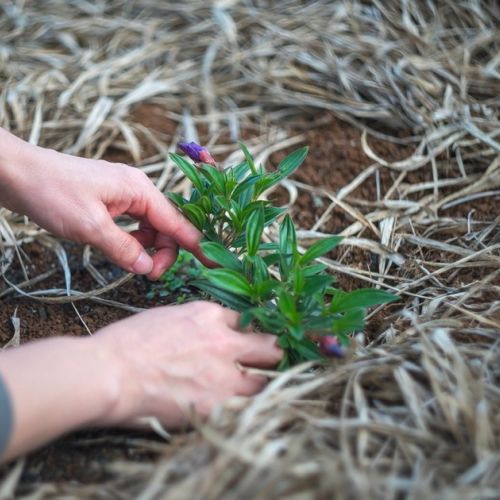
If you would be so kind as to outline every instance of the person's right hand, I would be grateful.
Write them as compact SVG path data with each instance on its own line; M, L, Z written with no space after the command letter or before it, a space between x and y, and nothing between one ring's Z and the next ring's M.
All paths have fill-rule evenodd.
M283 353L277 345L275 336L257 333L243 333L239 331L239 314L213 303L199 301L177 306L167 306L149 310L106 327L91 339L102 347L111 361L108 365L118 381L118 397L113 409L100 424L111 425L130 423L141 417L154 416L169 428L183 426L189 419L189 412L193 409L205 417L214 406L235 395L250 396L261 390L266 382L266 377L247 374L237 368L236 363L249 367L272 368L280 361Z

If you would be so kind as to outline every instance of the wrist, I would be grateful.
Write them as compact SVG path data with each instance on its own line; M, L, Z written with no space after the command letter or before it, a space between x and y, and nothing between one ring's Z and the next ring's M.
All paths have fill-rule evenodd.
M9 459L65 433L81 428L102 425L110 423L108 415L113 415L120 399L120 387L111 355L91 338L58 337L34 342L28 345L7 350L1 355L0 371L11 396L14 419L13 432L7 449L3 459Z
M123 371L115 353L96 336L89 338L74 339L79 343L76 359L82 361L82 365L90 378L91 394L92 407L82 425L89 426L108 426L120 423L123 404L123 396L124 380Z
M0 127L0 205L3 205L13 210L17 209L15 201L16 194L21 190L24 182L29 175L27 171L30 163L29 159L31 155L31 151L36 147L11 134Z

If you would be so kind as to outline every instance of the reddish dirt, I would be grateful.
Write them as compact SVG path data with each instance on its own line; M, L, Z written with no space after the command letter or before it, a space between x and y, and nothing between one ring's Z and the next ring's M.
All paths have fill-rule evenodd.
M137 435L129 432L92 431L65 438L30 455L24 473L24 481L41 481L76 480L81 482L98 481L107 477L102 465L112 459L129 458L140 460L151 459L153 453L126 446L126 440ZM301 124L311 152L305 163L292 177L298 181L336 192L373 162L362 152L360 145L360 133L357 129L326 114L321 120L323 124L319 127L306 123ZM56 335L88 335L87 331L70 304L48 305L11 294L1 299L0 318L0 343L5 344L11 337L13 332L10 319L16 310L21 322L21 342ZM149 301L145 297L152 284L143 278L137 276L123 286L108 293L103 297L138 307L150 307L165 302L169 299ZM331 202L327 198L315 196L301 190L292 216L301 228L311 228ZM130 314L125 310L81 300L76 305L87 326L93 331ZM163 109L148 105L135 109L133 118L169 142L176 129L176 124L164 117ZM77 244L64 243L69 255L74 288L82 291L96 289L96 283L81 263L82 249ZM29 258L28 271L30 278L58 265L54 254L36 242L23 248ZM377 268L376 256L361 250L344 249L332 254L344 263L366 269ZM370 144L379 155L391 162L410 156L413 148L385 141L375 141L371 139ZM336 234L356 220L337 206L320 230ZM91 261L109 281L117 279L123 272L97 254ZM376 183L372 175L349 196L372 201L376 200ZM374 336L385 328L391 308L370 321L370 336ZM494 201L487 199L483 205L480 201L473 204L478 217L491 216ZM54 276L36 285L36 289L64 286L61 272L56 272ZM396 179L397 173L383 169L380 179L382 193ZM24 280L20 266L17 261L8 272L7 277L16 284ZM347 276L339 274L338 279L340 287L349 290L363 285ZM105 157L112 161L131 162L130 158L120 150L110 149ZM406 183L420 182L432 179L431 172L420 172L407 175ZM276 203L287 203L288 193L281 188L272 195ZM271 157L270 164L276 166L287 152L281 152ZM156 154L155 147L144 145L144 158ZM113 434L116 445L107 440L102 446L100 438ZM82 439L88 438L95 444L81 445ZM416 274L416 269L409 269L409 273ZM0 285L0 293L6 288Z

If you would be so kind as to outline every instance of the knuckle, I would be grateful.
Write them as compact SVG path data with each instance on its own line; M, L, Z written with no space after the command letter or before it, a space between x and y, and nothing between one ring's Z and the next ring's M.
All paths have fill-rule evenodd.
M197 301L193 302L198 310L205 315L211 318L217 317L223 313L223 307L213 302L205 301Z
M81 217L78 223L78 238L81 242L94 244L100 242L104 229L108 222L106 214L99 212L83 217Z
M115 254L117 258L121 261L135 261L136 253L136 242L131 238L128 235L124 234L116 240L115 245Z
M150 180L148 176L141 170L137 168L127 166L127 174L130 180L142 186L142 185L149 184Z

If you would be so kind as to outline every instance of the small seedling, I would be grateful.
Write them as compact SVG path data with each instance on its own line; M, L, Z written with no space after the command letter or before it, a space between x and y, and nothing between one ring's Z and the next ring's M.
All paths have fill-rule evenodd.
M194 258L192 254L181 249L175 263L162 275L161 280L162 284L151 289L147 295L147 299L152 299L157 296L161 297L174 296L176 304L185 303L192 292L192 282L202 276L201 264Z
M172 159L194 185L189 200L177 194L169 194L170 198L203 234L202 250L207 257L221 267L213 269L203 268L202 276L191 283L223 304L241 313L241 328L251 325L261 331L277 335L279 344L285 351L280 370L304 361L321 359L326 355L341 355L343 346L349 344L349 334L363 330L367 308L397 300L396 296L378 289L360 289L347 293L334 287L335 277L326 272L326 266L316 260L336 247L342 238L334 235L314 243L303 254L299 251L295 227L290 216L284 214L284 209L273 206L268 200L259 199L263 193L289 176L301 165L307 154L307 148L298 149L283 160L275 172L267 172L263 166L257 166L247 147L241 145L245 161L233 167L220 170L206 149L194 143L179 146L195 163L175 153L171 154ZM279 239L275 242L262 242L265 228L279 220Z

